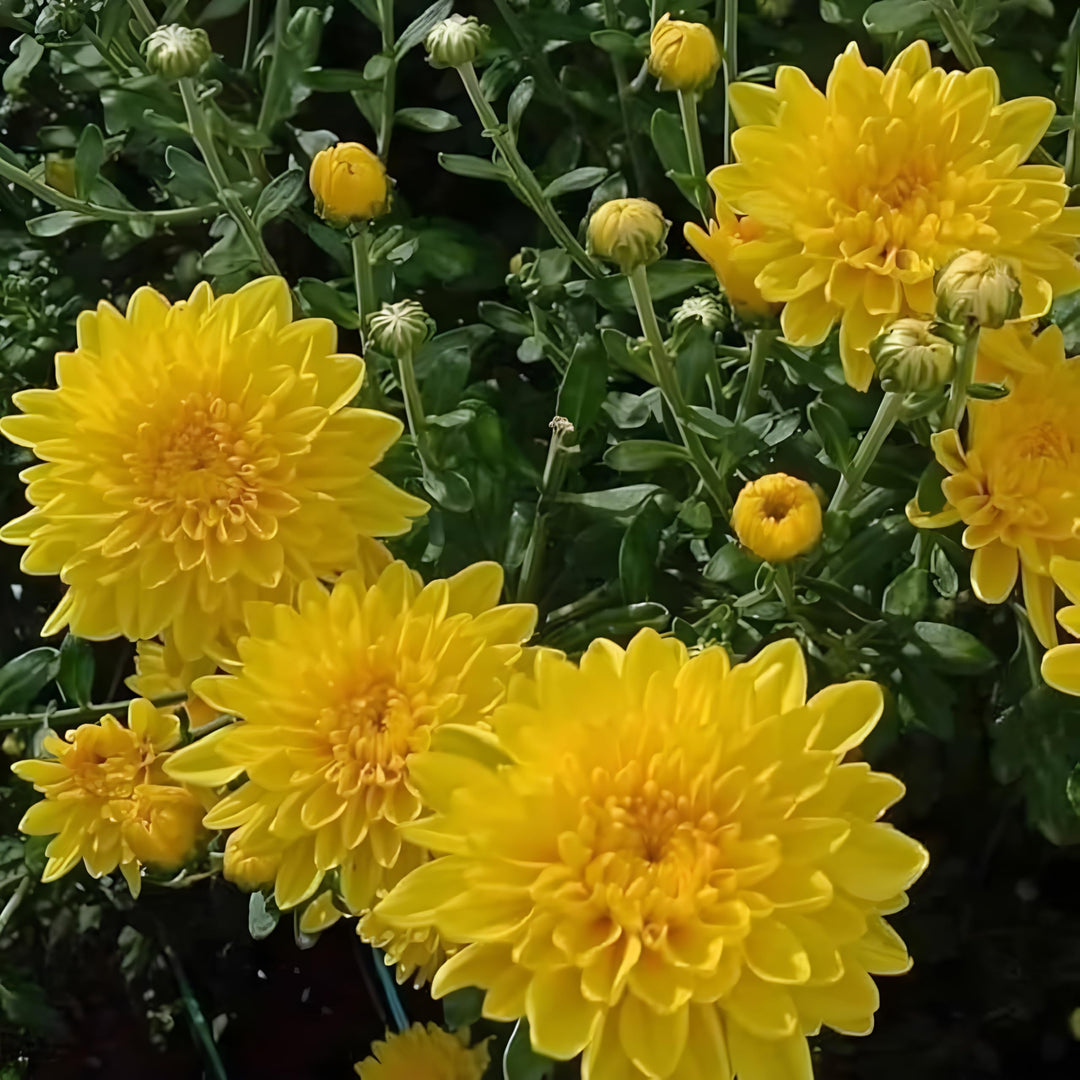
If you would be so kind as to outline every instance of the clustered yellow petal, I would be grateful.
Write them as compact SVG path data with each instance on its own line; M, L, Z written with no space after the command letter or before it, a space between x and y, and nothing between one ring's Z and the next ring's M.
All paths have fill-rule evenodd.
M156 700L182 693L188 695L182 704L192 729L198 728L214 720L218 713L190 691L196 679L216 672L218 665L215 660L205 658L185 661L171 645L153 640L137 642L135 662L136 673L125 680L125 685L142 698Z
M982 371L986 354L993 369L1004 372L1009 394L1000 400L969 402L967 431L963 442L955 429L941 432L931 438L936 458L949 475L940 484L947 503L939 512L925 513L914 499L908 506L908 516L918 527L943 527L964 522L963 545L974 552L970 578L974 592L984 603L997 604L1006 600L1021 577L1025 604L1036 634L1046 648L1058 642L1054 618L1054 585L1050 571L1052 557L1080 558L1080 448L1075 437L1076 419L1080 414L1080 361L1066 359L1062 331L1052 325L1037 336L1010 328L982 335L988 339L979 363Z
M1043 656L1041 667L1042 676L1049 686L1074 696L1080 696L1080 640L1051 647ZM1050 562L1050 573L1054 582L1067 598L1070 604L1057 612L1057 620L1072 638L1080 638L1080 561L1067 559L1056 555Z
M64 736L48 735L42 745L49 758L15 761L11 770L45 796L27 810L18 828L31 836L53 836L46 849L47 861L42 881L54 881L71 870L81 859L92 876L98 879L119 867L133 895L139 894L141 864L168 870L178 867L194 850L209 792L190 789L168 777L163 768L179 738L180 726L177 717L139 698L130 704L127 727L111 715L68 731Z
M379 157L361 143L343 142L323 150L314 156L309 172L309 184L314 196L316 212L331 223L340 226L373 220L385 214L389 208L390 184L385 168Z
M732 524L739 542L753 554L766 561L775 563L786 562L810 550L820 541L823 525L821 504L813 489L803 480L781 473L773 473L747 483L739 493L732 512Z
M370 584L356 571L343 575L330 592L314 581L302 584L296 605L248 604L248 633L238 641L238 674L200 678L194 688L210 705L241 720L196 741L168 762L171 776L215 788L245 778L206 817L207 828L230 830L225 853L225 875L250 888L273 882L277 907L289 910L313 897L329 871L337 870L338 893L348 911L362 916L393 883L427 858L426 849L403 838L402 826L424 813L424 803L410 774L413 756L433 745L483 742L479 727L502 698L522 655L521 643L532 634L536 616L533 605L498 605L504 578L496 563L478 563L449 579L423 584L418 575L397 561Z
M332 576L370 559L375 537L401 535L427 505L390 484L372 469L403 429L396 417L348 406L364 378L360 358L336 352L336 327L326 319L293 320L288 286L279 278L263 278L219 299L202 283L187 300L173 305L151 288L139 288L123 315L106 302L78 317L78 349L56 356L57 390L23 390L13 398L22 413L0 419L0 431L42 459L22 473L32 511L0 529L0 539L26 547L21 569L30 574L58 574L69 589L42 632L49 635L67 626L80 637L147 639L163 635L185 661L227 654L246 600L290 600L302 579Z
M888 323L901 316L929 316L935 309L934 274L961 250L983 251L1005 259L1020 283L1022 318L1044 315L1054 296L1080 287L1076 238L1080 233L1080 208L1066 207L1068 188L1058 165L1025 164L1056 112L1052 101L1034 96L1002 103L997 77L991 68L948 72L932 66L927 43L918 40L898 55L886 73L865 64L854 42L837 60L822 94L799 68L780 66L773 86L733 84L730 99L740 128L732 138L736 163L714 169L709 179L718 196L741 214L750 215L764 229L754 280L765 300L784 303L782 323L786 340L805 347L821 343L839 320L841 354L849 384L865 390L874 371L867 348Z
M882 917L905 906L905 892L928 864L924 848L878 818L904 794L900 781L843 757L871 732L883 708L878 686L858 681L828 687L807 701L805 661L794 640L778 641L738 667L715 645L690 658L683 644L643 629L625 650L606 640L594 641L578 664L548 653L537 657L535 679L518 679L491 722L505 761L436 748L418 758L411 772L435 815L405 828L411 839L443 854L405 877L375 911L402 929L433 926L460 949L439 969L432 986L436 997L469 985L484 989L484 1016L502 1021L527 1016L534 1049L562 1061L583 1052L583 1080L732 1080L810 1080L812 1067L805 1037L825 1025L852 1035L870 1031L879 996L871 975L901 973L911 966L904 944Z
M373 1043L371 1056L356 1064L355 1069L361 1080L481 1080L491 1058L485 1041L470 1048L466 1040L431 1024L416 1023L404 1031L387 1035L386 1040Z

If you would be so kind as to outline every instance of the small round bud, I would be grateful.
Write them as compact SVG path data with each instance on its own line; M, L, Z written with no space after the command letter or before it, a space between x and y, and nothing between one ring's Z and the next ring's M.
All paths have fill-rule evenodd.
M931 323L913 318L903 318L893 322L886 330L870 344L869 350L884 389L890 392L926 392L942 386L951 380L955 367L955 350L951 343L933 332Z
M650 40L649 72L659 79L660 89L688 91L706 89L712 85L722 61L722 54L713 32L705 24L671 19L670 14L664 14L653 28Z
M807 482L783 473L766 475L745 485L736 500L732 514L732 525L740 544L761 559L773 563L787 562L808 551L820 541L823 529L821 501Z
M435 25L425 40L429 63L436 68L459 67L467 63L474 63L488 41L489 29L474 16L465 16L455 13Z
M939 273L935 285L938 315L944 321L960 325L973 324L986 329L998 329L1007 321L1019 317L1022 302L1020 284L1016 273L1006 260L978 251L965 251L952 259Z
M197 75L213 54L211 44L205 29L191 28L173 24L156 29L144 41L143 48L150 71L166 80L174 80Z
M85 23L85 14L82 0L53 0L53 9L56 15L59 28L63 35L71 36L79 32Z
M509 264L509 270L510 274L516 276L522 272L524 265L524 257L520 251L511 257Z
M48 153L45 158L44 167L44 178L47 185L57 191L72 197L76 196L75 167L75 158L59 153Z
M776 23L782 22L792 13L794 6L794 0L757 0L757 9L762 16Z
M405 300L395 303L386 303L376 312L371 315L369 322L369 336L372 344L379 351L392 357L412 356L434 334L435 324L419 303L413 300Z
M608 201L600 206L590 218L587 233L588 246L590 253L615 263L625 275L638 268L659 260L666 252L665 240L670 223L664 218L660 208L650 201L639 198L628 198Z
M723 332L730 323L728 312L718 297L704 294L689 297L675 310L671 317L672 328L676 331L699 324L712 333Z
M332 224L341 228L352 223L372 220L385 214L389 206L389 191L390 183L381 160L362 144L347 141L321 151L313 159L309 174L309 184L314 196L316 213Z

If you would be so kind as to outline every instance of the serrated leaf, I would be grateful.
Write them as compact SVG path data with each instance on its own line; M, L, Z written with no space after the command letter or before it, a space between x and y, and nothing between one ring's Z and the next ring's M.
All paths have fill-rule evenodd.
M302 169L291 169L276 177L261 190L253 214L255 226L260 229L286 212L290 206L298 200L305 189L306 177Z

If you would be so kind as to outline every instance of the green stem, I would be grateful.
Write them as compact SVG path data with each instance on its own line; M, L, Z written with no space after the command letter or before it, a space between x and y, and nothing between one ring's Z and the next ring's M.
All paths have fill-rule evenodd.
M367 321L378 305L375 289L369 246L369 226L365 221L355 225L351 243L358 316L360 320L360 331L362 343L366 348Z
M931 0L937 20L958 61L968 70L983 66L983 62L969 28L952 0Z
M402 1032L408 1029L409 1025L408 1017L400 998L397 986L385 961L385 954L380 950L373 947L372 954L377 978L382 988L391 1014L398 1031Z
M8 714L0 716L0 730L10 730L47 723L54 728L71 727L86 721L96 720L106 715L125 712L131 703L129 699L95 705L91 705L68 709L19 714ZM157 707L164 707L185 701L190 695L185 691L172 693L153 699L152 703Z
M241 68L245 72L249 70L254 57L258 34L258 27L260 11L260 0L249 0L248 4L247 19L244 47Z
M395 112L396 71L397 64L394 58L394 23L393 0L377 0L383 53L389 60L382 82L380 126L377 135L377 151L380 158L384 163L388 160L390 144L393 131Z
M472 63L466 63L457 68L468 95L484 128L484 134L492 139L500 155L512 174L527 203L541 219L554 238L589 277L600 277L600 271L557 213L532 172L522 158L506 126L501 123L490 104L483 95Z
M972 382L977 356L980 331L977 325L968 330L963 343L957 350L956 373L951 386L948 402L943 417L942 430L958 428L964 415L968 389Z
M215 1080L228 1080L227 1074L213 1038L213 1034L178 956L162 935L162 948L171 966L190 1022Z
M269 71L267 75L266 84L276 83L279 76L278 67L287 62L284 58L286 54L283 44L287 31L290 14L290 0L277 0L274 12L273 28L274 42L270 55L271 57ZM259 131L265 133L269 125L268 112L272 99L264 93L256 126Z
M129 5L136 19L140 26L147 35L157 29L157 23L143 0L128 0Z
M829 511L841 510L858 490L866 473L874 461L901 413L904 395L900 393L886 393L883 398L873 421L858 449L847 471L843 473L828 507Z
M696 91L678 90L677 95L692 177L695 182L695 202L707 228L711 217L712 210L707 192L708 187L704 154L698 114Z
M721 476L698 435L688 424L689 408L682 393L671 357L667 353L653 306L645 266L637 266L627 277L630 289L645 337L650 349L657 383L673 414L680 437L703 484L717 508L726 516L730 512L731 502Z
M645 187L645 170L638 144L637 136L631 120L628 103L629 81L624 57L615 53L609 54L616 85L618 103L632 169L636 193L643 194ZM621 29L615 0L603 0L604 23L607 29Z
M741 393L737 408L736 421L741 422L746 420L751 410L757 403L761 390L765 367L770 347L776 336L776 331L759 329L753 332L746 380Z
M724 134L723 160L726 165L732 161L732 137L734 116L731 107L730 87L738 75L738 0L723 0L724 8L723 46L724 52L723 73L725 97Z
M405 406L407 422L422 461L425 457L426 416L419 387L416 378L414 367L414 358L410 349L403 349L398 357L399 379L401 385Z
M29 892L32 886L32 879L28 876L24 876L12 896L8 899L0 913L0 935L1 937L11 919Z
M1080 182L1080 161L1078 161L1078 143L1080 135L1080 12L1072 22L1070 38L1074 43L1071 58L1072 97L1073 101L1072 116L1068 133L1064 167L1066 183L1071 187Z
M41 200L59 209L68 210L107 221L124 222L148 218L157 223L168 225L180 225L193 224L213 219L221 210L220 204L210 204L193 207L165 210L124 210L102 206L69 196L36 179L0 155L0 177L26 189Z
M565 452L567 438L573 434L573 424L561 417L554 417L550 426L552 431L529 539L524 554L516 598L518 602L534 602L538 592L546 546L549 505L561 490L566 471L567 459Z
M794 621L801 622L796 610L797 601L790 566L785 563L775 565L774 583L777 593L784 605L787 613Z

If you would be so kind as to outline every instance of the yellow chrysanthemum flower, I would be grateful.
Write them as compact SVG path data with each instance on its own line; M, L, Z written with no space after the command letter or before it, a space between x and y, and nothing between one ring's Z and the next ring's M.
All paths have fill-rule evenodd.
M215 660L205 659L186 661L168 644L151 640L137 642L135 663L136 673L125 680L125 685L140 697L156 700L173 694L184 693L188 695L183 704L191 728L198 728L216 718L217 712L190 691L194 681L217 670L218 665Z
M1075 696L1080 696L1080 640L1052 647L1043 655L1041 673L1048 685L1060 691ZM1059 610L1057 614L1058 623L1074 638L1080 638L1080 561L1070 560L1055 555L1050 564L1051 578L1068 599L1070 605Z
M709 177L714 190L738 212L751 215L765 227L773 257L759 266L755 282L766 300L785 303L781 324L788 341L805 346L821 343L839 319L840 350L849 384L865 390L874 372L867 346L899 315L929 316L935 309L934 274L960 250L973 249L1004 257L1020 278L1023 318L1045 314L1054 296L1080 287L1076 239L1080 232L1080 208L1065 208L1068 190L1059 166L1024 164L1056 113L1052 101L1031 96L1002 104L997 77L991 68L949 72L931 66L927 43L918 40L903 51L885 73L864 63L854 43L837 60L823 95L798 68L780 66L774 87L740 83L731 87L732 107L741 126L732 139L737 163L715 169Z
M356 1064L355 1069L361 1080L481 1080L490 1060L486 1041L471 1048L460 1038L432 1024L416 1023L401 1033L388 1034L385 1040L372 1044L372 1056Z
M712 30L705 24L672 19L670 13L664 13L656 23L650 34L649 72L659 80L660 87L665 90L697 91L711 87L722 61L720 49Z
M406 828L411 839L446 855L419 867L375 909L388 923L406 928L434 926L447 941L464 946L437 972L432 989L437 998L466 985L485 989L484 1016L505 1021L527 1016L535 1050L562 1061L584 1051L583 1080L663 1078L811 1078L806 1036L824 1025L853 1035L869 1032L879 998L871 974L902 973L911 965L904 944L881 917L897 910L929 860L923 846L877 819L904 794L899 780L842 758L872 730L883 708L880 688L866 681L831 686L807 701L804 657L793 639L770 644L755 659L732 668L723 649L710 646L691 659L682 643L643 629L625 651L607 640L594 641L578 665L546 654L538 658L536 679L517 681L491 721L507 762L494 766L459 753L432 752L418 758L412 772L435 816Z
M42 745L52 758L14 762L11 770L45 796L27 810L18 827L29 836L55 835L46 849L47 861L42 880L49 883L70 871L81 858L92 877L99 878L119 867L133 895L140 893L140 864L166 869L176 868L191 854L200 830L200 822L210 797L208 792L192 790L171 780L162 769L181 732L177 717L141 699L131 702L126 728L111 715L69 731L62 737L49 735Z
M32 510L0 530L0 539L27 547L21 567L30 574L59 574L69 590L42 630L46 636L68 626L81 637L147 639L164 634L186 661L216 655L237 632L245 600L290 600L300 579L330 576L356 565L371 537L403 534L426 506L376 474L372 468L402 431L401 422L380 412L346 407L360 386L364 368L359 357L336 353L336 328L328 319L293 320L287 284L280 278L264 278L216 300L206 283L175 306L149 287L136 290L124 316L106 302L78 317L78 349L56 355L58 390L24 390L13 397L22 414L0 419L0 431L43 460L23 473Z
M936 528L964 522L963 545L974 552L970 582L978 598L989 605L1004 602L1021 576L1025 605L1039 640L1048 648L1058 641L1054 620L1054 587L1049 568L1053 555L1080 558L1077 528L1080 518L1080 447L1075 438L1076 418L1080 413L1080 361L1066 360L1062 332L1053 325L1031 340L1026 354L1032 370L1017 370L1008 380L1010 394L1001 400L969 402L966 450L955 429L931 437L937 462L950 474L941 484L947 504L939 513L925 514L914 499L908 506L908 517L917 527Z
M239 674L201 678L194 688L210 705L243 720L200 739L174 756L168 765L170 776L209 787L230 783L246 773L247 781L224 798L204 820L209 829L235 829L226 846L226 875L230 874L230 846L249 886L261 872L273 874L277 907L293 908L314 895L328 870L339 869L339 892L349 910L359 915L371 908L378 894L427 858L426 850L402 839L400 826L423 813L423 802L410 775L412 757L439 740L477 742L468 727L480 724L500 701L537 616L533 605L498 605L503 578L497 563L479 563L450 578L425 585L404 563L394 563L370 586L358 572L344 575L329 592L314 581L301 585L297 605L248 604L248 635L238 640Z
M775 563L787 562L808 551L819 543L822 535L823 519L820 501L810 485L802 480L783 473L772 473L747 483L739 493L732 511L732 526L740 543L760 559Z

